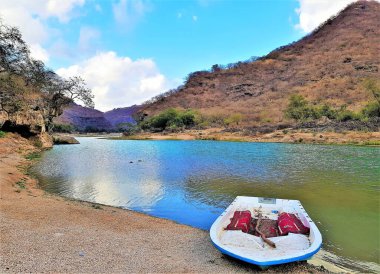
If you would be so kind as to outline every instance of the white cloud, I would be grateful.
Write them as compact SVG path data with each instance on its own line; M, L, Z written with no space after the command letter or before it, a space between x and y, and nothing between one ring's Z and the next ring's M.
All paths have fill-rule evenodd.
M62 22L68 22L71 18L71 12L75 6L83 6L86 0L48 0L46 4L45 5L45 16L48 17L56 17Z
M80 50L82 51L86 51L90 50L93 46L93 41L99 38L100 37L100 33L97 29L90 27L81 27L79 35L78 44Z
M151 6L149 2L141 0L121 0L117 3L113 4L113 14L115 19L117 23L122 24L125 30L129 30L133 28L136 23L140 20L143 15L151 10Z
M113 108L129 106L129 105L141 103L175 86L178 82L169 82L164 75L160 73L154 61L150 59L139 59L134 61L128 57L117 56L115 52L110 51L108 52L101 52L90 58L76 65L65 68L58 69L57 73L63 77L69 77L79 75L84 79L95 95L95 102L96 108L105 111Z
M0 16L3 20L5 24L15 26L19 28L23 36L23 39L30 45L32 56L46 62L48 61L49 55L46 49L44 49L42 45L48 40L52 33L57 32L47 26L44 21L48 18L55 17L62 22L66 22L71 19L72 11L75 6L82 6L86 0L67 0L63 1L59 0L13 0L11 1L0 1Z
M49 55L47 51L38 44L31 44L30 47L30 51L31 57L37 60L40 60L44 62L45 64L49 59Z
M341 10L351 3L357 0L298 0L301 6L295 11L299 16L299 23L295 27L305 32L310 32L317 27L322 23L332 16L336 14Z

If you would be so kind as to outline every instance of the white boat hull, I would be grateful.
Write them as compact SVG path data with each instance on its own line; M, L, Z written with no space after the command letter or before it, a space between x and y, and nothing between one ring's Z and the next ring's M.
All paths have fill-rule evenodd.
M318 229L306 212L298 200L292 200L238 196L231 204L217 219L213 224L210 230L210 236L213 243L222 253L243 261L263 267L297 261L307 260L320 250L322 243L322 237ZM231 219L235 211L239 211L250 210L253 217L254 211L260 209L264 217L272 219L276 219L277 215L276 211L296 214L303 224L311 229L309 236L289 233L287 236L282 236L267 238L276 244L276 248L273 248L263 242L261 238L256 236L238 231L225 230Z

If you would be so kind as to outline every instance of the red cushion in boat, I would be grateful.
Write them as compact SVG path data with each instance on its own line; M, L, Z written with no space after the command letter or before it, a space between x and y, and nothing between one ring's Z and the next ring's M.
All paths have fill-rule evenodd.
M284 212L285 213L281 213L278 219L278 223L279 233L281 236L288 235L288 233L303 234L309 234L310 229L308 227L304 226L302 222L293 214L288 213Z
M248 211L235 211L230 223L226 228L226 230L241 230L241 231L246 233L248 232L251 219L251 215L250 211L246 210Z

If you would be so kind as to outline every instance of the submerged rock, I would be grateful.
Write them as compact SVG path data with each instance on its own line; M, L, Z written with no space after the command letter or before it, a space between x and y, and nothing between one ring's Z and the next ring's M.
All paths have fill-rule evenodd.
M53 140L54 144L58 145L67 144L79 144L79 141L73 137L71 136L53 136Z

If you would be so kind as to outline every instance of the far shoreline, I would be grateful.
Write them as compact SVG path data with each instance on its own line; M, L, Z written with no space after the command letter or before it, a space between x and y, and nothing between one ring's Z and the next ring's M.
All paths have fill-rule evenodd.
M309 130L294 130L290 129L282 130L278 130L268 133L246 134L242 131L228 132L221 128L210 128L212 129L194 130L186 130L178 132L159 132L155 133L149 132L145 132L128 135L124 135L120 133L56 133L59 135L67 135L81 137L99 137L103 139L116 140L200 140L215 141L238 142L276 143L303 144L338 145L352 145L363 146L380 147L380 132L349 131L339 132L333 132L329 131L321 132L316 132Z

